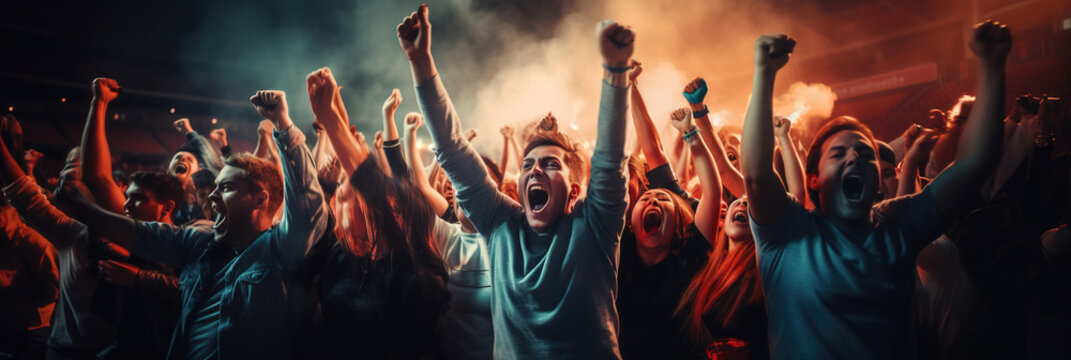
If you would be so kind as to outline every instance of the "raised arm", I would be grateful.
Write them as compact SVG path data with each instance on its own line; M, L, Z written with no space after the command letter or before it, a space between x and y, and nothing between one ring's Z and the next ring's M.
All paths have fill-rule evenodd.
M503 136L503 141L502 150L499 163L499 173L505 174L508 168L510 152L510 148L514 131L514 127L506 125L508 126L503 126L500 130L500 132Z
M696 209L694 220L695 225L711 245L716 239L720 215L720 206L722 198L722 183L715 163L705 143L699 134L701 131L692 121L690 108L682 108L674 111L671 115L674 127L679 130L690 150L696 171L699 177L703 192L702 196Z
M366 145L359 144L357 138L351 134L348 123L344 119L345 109L340 100L336 99L337 93L335 80L328 67L312 72L307 78L307 85L312 109L319 123L323 126L326 133L346 174L351 176L370 154Z
M90 110L82 138L82 150L81 154L82 174L86 186L96 201L103 207L111 212L122 213L125 196L115 182L112 175L112 165L110 149L107 140L105 128L106 113L109 102L117 97L119 86L115 80L106 78L96 78L92 84L94 97L90 105Z
M232 152L228 142L226 130L222 128L212 130L209 135L210 140L220 149L220 154L221 158L226 158L230 156Z
M293 124L289 115L284 91L264 90L253 95L250 100L260 115L270 120L275 128L273 135L279 157L284 186L282 219L278 226L279 231L273 232L272 241L280 251L287 267L296 269L314 244L319 240L327 229L328 218L322 190L318 178L317 169L313 161L311 153L305 143L305 135ZM332 87L329 97L333 96L334 91Z
M646 159L649 168L654 169L668 163L667 157L663 150L657 129L646 107L646 105L638 88L638 78L643 70L642 64L638 62L634 62L632 70L627 73L631 84L630 94L632 119L636 134L636 140L640 147Z
M785 35L768 35L759 37L756 43L755 52L755 69L751 99L746 113L741 144L741 166L749 202L752 220L759 224L769 224L779 220L786 210L788 202L784 187L773 167L774 134L772 112L773 88L776 72L788 62L789 56L795 45L795 41Z
M740 198L745 192L743 176L738 169L731 164L724 147L717 133L717 129L714 129L708 114L709 110L705 102L705 97L708 91L706 81L701 77L697 77L686 85L683 93L691 108L696 126L700 129L700 134L709 149L717 167L724 186L734 197Z
M460 119L438 74L430 51L431 39L431 26L426 5L422 5L418 10L404 19L397 29L400 44L410 61L418 102L436 147L437 159L454 186L457 200L477 229L485 234L497 224L520 212L520 206L499 192L478 154L463 134Z
M920 171L922 171L928 162L930 153L939 136L934 130L928 129L921 129L918 134L909 139L905 138L910 147L906 153L904 158L899 167L900 174L896 196L898 197L915 194L919 192L921 188L919 178Z
M276 162L278 161L278 156L275 152L275 146L274 141L272 138L272 132L276 129L272 121L268 119L264 119L260 123L257 130L258 134L258 141L254 151L254 155L260 158Z
M223 166L221 152L215 147L213 147L209 140L192 129L189 119L183 118L173 123L177 130L185 136L187 140L186 146L198 152L200 159L203 163L204 169L209 170L212 174L217 175Z
M418 113L414 112L407 114L405 122L407 153L410 161L408 161L414 182L421 191L431 207L437 216L441 216L452 209L449 208L449 203L430 183L427 175L424 170L423 160L419 150L416 145L416 132L424 124L423 117Z
M793 139L791 135L791 120L781 116L774 116L774 125L775 137L780 145L781 156L783 160L785 173L784 178L789 192L802 204L806 204L806 198L805 177L802 162L796 150Z
M978 190L1000 155L1002 145L1001 122L1004 116L1005 74L1006 59L1011 46L1011 36L1007 27L993 21L987 21L976 26L969 46L979 61L979 75L977 96L959 144L955 162L932 181L923 191L932 193L940 213L944 221L949 221L965 211L972 198L978 196Z
M384 149L384 136L382 131L377 131L375 135L373 144L374 148L374 154L376 158L377 163L381 168L384 173L388 177L393 177L393 175L388 162L386 156Z

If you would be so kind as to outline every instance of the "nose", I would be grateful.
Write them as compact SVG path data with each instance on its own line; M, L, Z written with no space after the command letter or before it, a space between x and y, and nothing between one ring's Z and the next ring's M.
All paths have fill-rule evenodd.
M221 195L219 193L219 187L215 187L208 195L207 200L211 201L215 199L221 199Z
M540 164L539 165L538 163L533 165L530 171L530 176L542 175L544 172Z

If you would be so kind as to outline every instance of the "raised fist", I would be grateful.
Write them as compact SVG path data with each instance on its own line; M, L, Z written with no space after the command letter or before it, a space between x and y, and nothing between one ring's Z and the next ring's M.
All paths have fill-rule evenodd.
M322 120L331 118L336 115L334 107L335 99L338 95L336 82L329 68L324 67L309 74L306 79L307 83L307 88L313 113L317 118Z
M24 160L26 164L29 168L33 168L44 155L41 153L33 149L27 149L24 154Z
M226 130L221 128L222 129L215 129L210 132L209 137L215 144L221 148L226 147L228 144Z
M683 91L683 95L690 104L702 104L708 91L708 88L704 78L700 77L697 77L686 85Z
M262 120L259 124L258 129L258 133L262 136L270 136L274 128L272 121L268 120Z
M182 118L175 121L174 120L173 125L180 133L185 134L193 131L188 118Z
M552 113L548 113L544 118L540 120L539 127L538 125L539 130L551 132L556 132L558 128L557 120Z
M642 63L633 59L631 66L631 70L628 71L628 75L629 81L635 84L637 79L643 70Z
M429 10L426 4L419 6L417 11L404 18L397 28L397 33L399 40L401 46L410 60L424 56L430 56L431 36L431 26L428 17Z
M270 120L277 125L282 121L284 117L288 116L288 110L284 91L274 90L262 90L256 92L250 99L256 110L262 117Z
M384 136L382 131L377 131L374 137L374 147L377 149L382 149L383 147L384 140Z
M422 126L424 122L423 118L421 114L416 112L411 112L406 115L405 124L405 128L409 133L414 133Z
M679 108L670 113L670 118L672 126L682 133L686 133L692 131L694 127L691 111L689 108Z
M402 101L402 97L399 89L393 89L392 93L388 97L385 101L382 109L385 115L393 115L399 106Z
M468 141L472 141L477 135L477 132L475 128L470 128L465 134L466 138Z
M992 20L988 20L974 27L974 33L970 42L969 46L973 53L980 58L988 60L999 60L1003 61L1007 56L1010 50L1011 44L1011 37L1008 28L1004 25Z
M755 60L756 68L768 72L775 72L782 68L789 60L789 56L793 51L796 44L795 40L783 34L776 34L774 35L763 35L756 41L755 54Z
M630 60L634 50L634 42L635 34L629 27L623 26L612 20L605 20L599 24L597 33L600 50L605 64L611 67L626 67L630 65Z
M116 80L108 78L97 78L93 79L92 88L95 100L100 100L105 102L109 102L118 96L120 88Z
M501 133L504 137L511 138L513 137L515 132L515 128L511 126L508 125L504 126L500 129L500 135Z
M791 129L792 121L782 116L776 115L773 117L773 121L775 136L779 138L788 138Z

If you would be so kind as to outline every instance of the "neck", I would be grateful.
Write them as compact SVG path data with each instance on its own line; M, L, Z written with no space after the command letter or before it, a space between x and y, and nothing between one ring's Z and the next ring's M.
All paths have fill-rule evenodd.
M659 263L665 259L669 252L668 247L652 248L646 248L641 246L637 246L638 254L641 261L647 266L651 266L655 265Z

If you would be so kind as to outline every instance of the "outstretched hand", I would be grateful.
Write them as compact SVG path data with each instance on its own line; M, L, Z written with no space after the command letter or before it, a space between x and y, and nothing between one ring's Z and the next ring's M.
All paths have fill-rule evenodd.
M598 33L598 38L599 46L605 65L612 67L626 67L630 65L630 60L634 50L634 45L635 33L627 26L623 26L612 20L605 20L599 24Z
M190 124L190 120L187 118L181 118L172 123L173 125L180 133L185 134L192 132L193 130Z
M785 65L789 60L789 56L794 50L796 44L795 40L784 34L762 35L756 42L755 53L755 64L757 69L769 73L775 73Z
M271 121L276 129L288 129L292 123L289 118L285 94L283 91L275 90L259 90L250 99L256 110L261 116Z
M708 88L704 78L700 77L696 77L686 85L683 91L683 94L689 104L703 104Z
M427 5L423 4L414 12L404 18L397 28L397 33L399 40L401 46L410 60L422 57L430 56L431 36L431 27L428 16L429 10Z
M43 154L33 149L26 149L24 156L24 160L27 166L27 167L31 169L35 167L39 160L45 156Z
M1006 26L992 20L988 20L974 27L974 33L969 45L970 48L975 55L981 59L989 61L1004 61L1009 53L1011 45L1011 39L1010 32Z
M691 110L688 108L679 108L670 113L671 125L682 133L686 133L692 131L695 127L692 120Z
M424 123L423 116L419 113L415 112L411 112L406 115L405 123L405 127L406 131L412 134L416 132Z
M95 78L92 83L92 87L95 100L106 102L109 102L118 96L120 88L116 80L108 78Z
M392 116L398 108L403 100L399 89L395 88L385 101L382 109L385 116Z

